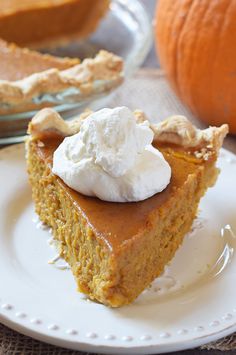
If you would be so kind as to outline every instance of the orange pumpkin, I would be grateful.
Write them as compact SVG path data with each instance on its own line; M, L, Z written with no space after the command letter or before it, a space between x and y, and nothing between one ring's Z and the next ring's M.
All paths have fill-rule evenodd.
M236 133L236 0L220 0L216 1L206 0L159 0L156 12L156 22L155 31L156 45L161 65L165 71L167 76L176 92L179 96L199 118L211 125L219 125L226 122L229 124L231 133Z

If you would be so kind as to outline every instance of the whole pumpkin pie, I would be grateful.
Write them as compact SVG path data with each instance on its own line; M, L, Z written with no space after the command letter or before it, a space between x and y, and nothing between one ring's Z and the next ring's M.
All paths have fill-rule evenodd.
M0 13L0 38L4 39L9 42L13 42L21 46L45 44L52 42L57 42L59 38L64 38L73 34L80 38L86 36L96 29L101 19L109 9L109 0L21 0L1 0Z
M49 104L47 101L47 95L56 95L69 90L73 90L78 100L83 100L89 96L111 91L121 83L123 79L123 64L122 59L106 51L100 51L94 59L85 59L81 64L79 59L63 58L42 54L38 52L16 46L15 44L10 44L0 39L0 114L6 114L36 109Z
M104 201L96 197L86 196L72 189L56 175L52 173L53 155L66 137L75 135L90 116L90 112L86 112L74 121L67 123L52 109L44 109L35 116L29 126L29 138L27 142L27 160L28 170L36 211L42 221L52 228L54 238L58 241L60 254L70 265L79 289L89 297L111 307L117 307L130 303L158 276L162 273L166 264L172 259L182 242L185 235L190 229L197 212L199 201L209 186L214 185L219 171L215 166L219 150L228 131L228 125L200 130L195 127L185 118L181 116L174 116L158 124L150 126L154 134L153 146L161 152L171 168L171 180L167 187L162 191L142 201L121 203ZM136 110L135 116L138 123L146 120L145 114Z

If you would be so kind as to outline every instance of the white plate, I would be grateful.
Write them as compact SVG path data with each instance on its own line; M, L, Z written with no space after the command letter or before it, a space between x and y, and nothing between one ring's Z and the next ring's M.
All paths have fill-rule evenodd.
M75 282L69 270L60 270L54 265L49 265L47 261L55 255L55 251L47 242L50 236L49 231L37 228L33 221L35 217L26 175L23 146L19 145L0 150L0 317L0 321L11 328L40 340L57 345L79 350L121 354L133 354L158 353L194 347L219 338L236 331L236 260L235 255L236 241L234 233L236 229L236 201L235 197L236 179L236 156L223 149L219 159L219 165L222 170L216 186L208 191L200 206L200 215L194 225L193 232L186 236L184 243L163 275L131 305L118 309L110 309L102 305L89 301L81 294L76 292Z

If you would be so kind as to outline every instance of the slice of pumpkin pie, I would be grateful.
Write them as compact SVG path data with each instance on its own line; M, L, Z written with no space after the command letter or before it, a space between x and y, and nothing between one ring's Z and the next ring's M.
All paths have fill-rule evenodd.
M185 235L190 229L197 212L198 204L208 187L214 185L219 171L215 166L219 150L228 131L227 125L200 130L195 127L183 116L175 116L155 125L150 124L143 113L139 111L132 113L126 106L113 109L104 109L97 112L87 111L75 120L66 124L53 109L44 109L35 116L29 126L29 137L27 143L27 160L29 177L36 210L41 220L52 228L54 237L58 242L60 254L70 265L79 289L89 297L111 307L117 307L130 303L157 277L162 273L166 264L172 259L182 242Z

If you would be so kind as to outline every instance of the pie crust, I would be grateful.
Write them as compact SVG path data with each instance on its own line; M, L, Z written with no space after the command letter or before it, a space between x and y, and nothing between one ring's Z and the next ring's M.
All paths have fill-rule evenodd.
M63 61L55 57L55 67L34 73L19 80L0 80L0 112L13 108L18 105L22 106L32 102L39 96L45 94L56 94L75 87L80 96L81 100L91 95L95 95L104 91L108 92L121 84L123 80L123 62L121 58L111 53L104 51L100 51L94 59L86 59L81 63L78 64L78 60L68 59L64 59L64 63L68 67L64 69L57 68L59 62L62 67ZM17 55L21 61L20 52L25 60L33 55L37 55L37 60L41 56L41 61L47 61L51 56L45 56L38 53L32 52L26 49L21 49L14 46L12 51L12 55L17 49Z

